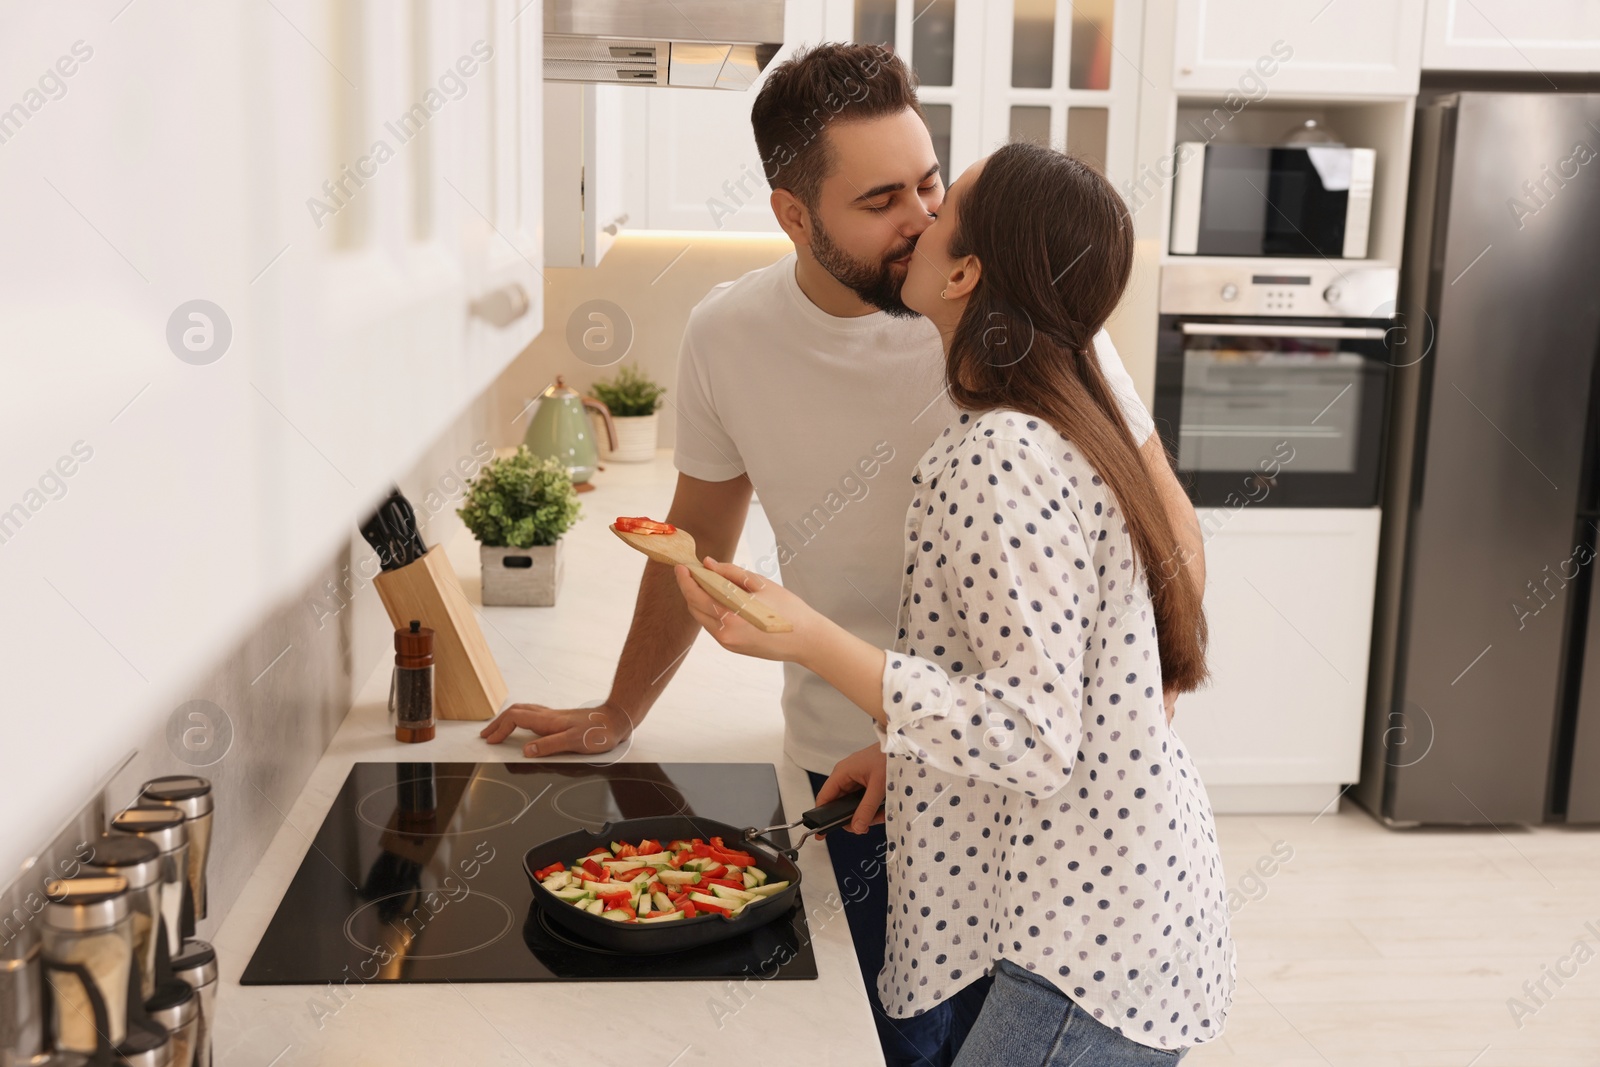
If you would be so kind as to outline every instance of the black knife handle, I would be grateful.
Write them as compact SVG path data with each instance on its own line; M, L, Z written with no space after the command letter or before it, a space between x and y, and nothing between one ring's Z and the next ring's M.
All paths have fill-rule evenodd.
M864 789L843 795L828 803L806 811L801 818L809 833L819 833L844 825L852 819L858 808L864 795Z

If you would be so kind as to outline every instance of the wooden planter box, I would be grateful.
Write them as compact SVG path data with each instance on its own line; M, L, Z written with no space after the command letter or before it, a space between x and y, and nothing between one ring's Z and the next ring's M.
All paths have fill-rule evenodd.
M485 606L554 606L564 574L563 541L559 539L555 545L518 548L479 546L482 572L482 600Z

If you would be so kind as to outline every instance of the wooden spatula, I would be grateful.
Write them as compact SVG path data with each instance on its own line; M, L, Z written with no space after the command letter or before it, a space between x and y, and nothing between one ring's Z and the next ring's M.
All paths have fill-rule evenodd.
M698 557L693 537L681 529L665 534L636 533L620 530L613 525L611 529L619 538L654 561L671 566L682 564L687 566L698 583L716 600L762 631L769 633L792 632L792 623L778 614L755 596L728 579L705 567Z

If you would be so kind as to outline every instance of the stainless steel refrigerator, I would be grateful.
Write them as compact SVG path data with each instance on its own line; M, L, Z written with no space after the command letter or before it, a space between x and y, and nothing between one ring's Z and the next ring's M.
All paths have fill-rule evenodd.
M1358 801L1390 825L1600 822L1600 595L1592 595L1600 497L1595 468L1597 415L1595 364L1600 342L1600 95L1460 92L1428 101L1417 112L1398 327L1369 702Z

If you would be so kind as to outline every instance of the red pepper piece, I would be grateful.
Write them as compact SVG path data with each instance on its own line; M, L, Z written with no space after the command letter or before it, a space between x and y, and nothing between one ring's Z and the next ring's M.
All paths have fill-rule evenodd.
M618 517L614 524L615 528L624 532L629 532L651 534L670 534L676 532L676 527L671 524L652 520L646 517Z

